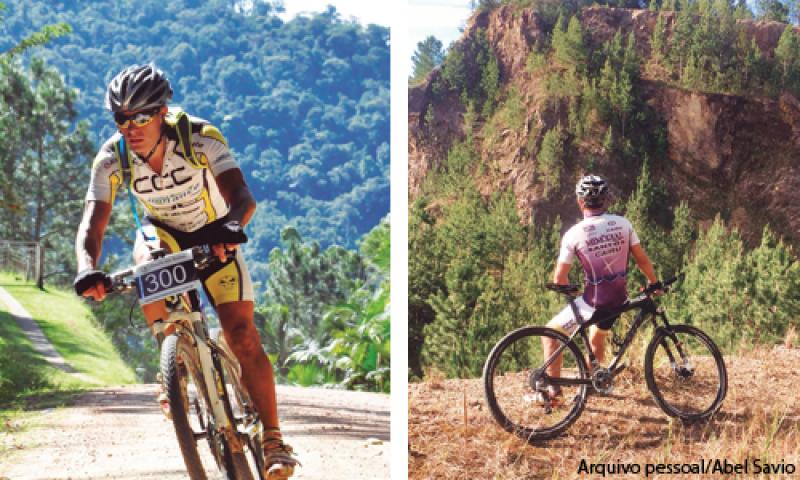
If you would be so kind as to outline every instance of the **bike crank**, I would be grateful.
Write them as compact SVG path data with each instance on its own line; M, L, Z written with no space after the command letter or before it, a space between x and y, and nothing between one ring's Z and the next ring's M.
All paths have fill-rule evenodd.
M613 381L614 375L609 369L600 367L593 370L591 380L592 378L592 384L595 390L601 394L610 395L613 391L614 386Z

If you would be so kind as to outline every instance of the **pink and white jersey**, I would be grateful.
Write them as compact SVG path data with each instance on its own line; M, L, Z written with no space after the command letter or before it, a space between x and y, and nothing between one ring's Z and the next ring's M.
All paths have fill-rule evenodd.
M583 297L588 304L596 308L614 308L624 303L627 299L626 280L630 247L640 243L631 223L625 217L604 213L586 217L567 231L562 240L558 263L572 264L577 255L583 267L585 275L585 287Z

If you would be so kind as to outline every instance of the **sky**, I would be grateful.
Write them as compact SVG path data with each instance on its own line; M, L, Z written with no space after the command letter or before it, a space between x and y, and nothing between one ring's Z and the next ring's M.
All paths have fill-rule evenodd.
M323 11L328 5L333 5L344 19L353 19L365 25L372 23L393 28L390 33L394 42L399 42L403 58L403 66L407 70L405 77L409 76L412 70L411 58L418 43L428 36L433 35L442 42L445 48L461 36L461 32L471 12L469 5L471 0L407 0L406 18L398 18L397 9L387 7L387 2L378 0L284 0L285 12L279 16L286 22L298 14Z
M392 9L387 8L385 2L376 0L284 0L283 4L286 11L279 16L284 20L288 20L300 13L318 12L323 11L330 5L334 6L344 19L354 18L360 23L365 25L370 24L376 24L389 27L392 22Z

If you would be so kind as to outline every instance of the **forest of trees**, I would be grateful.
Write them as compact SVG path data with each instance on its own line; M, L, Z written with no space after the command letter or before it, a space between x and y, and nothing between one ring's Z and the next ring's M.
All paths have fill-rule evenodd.
M73 31L55 39L34 54L49 68L54 68L75 96L71 104L77 119L85 120L88 137L96 147L116 130L102 103L105 87L112 76L129 64L153 61L169 75L175 91L174 104L217 125L227 138L259 205L248 232L252 239L245 252L257 263L251 270L258 281L266 282L269 250L279 245L281 228L292 223L305 237L317 239L323 246L336 244L351 248L389 212L389 28L375 25L366 26L343 20L333 7L309 17L298 17L284 23L277 15L280 8L266 2L236 2L228 0L159 2L154 0L111 2L25 0L8 4L3 14L0 51L45 25L66 21ZM73 182L78 190L86 188L91 155L82 161L86 174ZM72 205L73 218L80 201ZM18 235L30 236L30 228ZM123 218L120 227L131 225Z
M334 8L285 21L280 19L281 3L228 1L112 2L25 0L4 6L0 26L0 120L0 240L42 241L46 248L45 281L69 286L75 275L74 239L89 181L91 163L100 144L116 130L110 114L102 108L107 82L126 65L153 61L169 75L175 92L174 104L217 125L226 136L259 206L246 231L251 240L243 247L256 284L256 322L281 381L299 384L329 384L354 389L388 391L389 343L389 60L388 27L344 21ZM128 363L145 369L145 378L152 380L159 356L138 310L128 326L131 298L118 296L92 308ZM134 227L128 205L118 203L105 241L102 268L110 270L131 264L130 244Z
M769 2L757 2L755 15L744 2L714 1L602 2L625 7L676 10L670 37L665 36L661 16L653 34L650 58L640 58L633 38L618 34L603 45L592 46L576 15L588 2L552 2L547 0L479 2L477 9L490 9L505 3L535 9L551 22L549 34L534 43L527 59L527 69L543 87L540 102L557 120L543 132L532 127L526 150L533 160L537 182L545 199L560 192L568 172L597 172L597 159L581 146L588 144L599 147L617 171L637 171L634 188L616 185L619 195L610 211L630 218L662 279L683 271L685 279L663 302L674 322L696 324L708 332L728 351L761 343L778 343L790 334L800 309L800 301L793 289L800 281L800 266L795 251L766 226L758 243L749 245L721 214L701 223L689 205L672 195L660 178L669 178L671 166L664 120L645 102L641 79L643 67L658 72L657 80L692 91L775 97L785 91L800 95L796 75L800 52L797 35L788 24L773 57L766 57L741 31L737 18L774 18ZM491 158L481 158L480 145L502 128L522 130L525 106L510 81L498 78L497 58L482 29L449 47L431 91L459 93L464 106L465 140L455 142L422 184L421 191L409 209L409 376L419 378L432 368L452 377L478 376L491 346L511 329L529 324L544 324L562 307L563 299L542 287L552 276L561 233L579 218L577 207L553 219L521 218L511 190L481 196L476 179L493 169ZM631 290L644 284L644 279L634 267L628 282ZM779 21L796 20L796 11L788 7ZM425 112L426 125L436 125L434 108ZM572 268L571 281L580 284L582 275L579 268Z

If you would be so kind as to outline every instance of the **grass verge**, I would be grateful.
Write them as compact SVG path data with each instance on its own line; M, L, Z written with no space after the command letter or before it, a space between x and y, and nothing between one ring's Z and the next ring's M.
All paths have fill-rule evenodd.
M30 313L55 348L74 369L96 379L97 383L88 383L53 367L40 357L8 311L0 310L0 415L19 409L27 410L63 404L71 393L95 386L136 382L135 374L122 360L88 309L73 293L50 286L41 291L12 274L0 273L0 285L6 290Z

